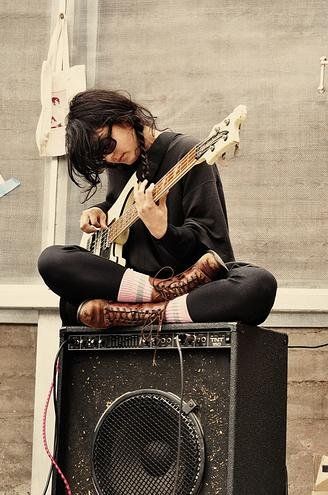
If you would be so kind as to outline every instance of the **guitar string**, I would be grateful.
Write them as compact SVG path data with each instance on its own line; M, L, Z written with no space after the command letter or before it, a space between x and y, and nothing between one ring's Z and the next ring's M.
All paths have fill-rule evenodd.
M212 140L215 135L210 138L207 138L193 147L166 175L159 180L155 187L155 191L154 200L157 201L165 189L169 189L182 178L185 174L186 169L191 168L195 163L196 153L200 152L202 147ZM139 218L137 212L135 205L133 204L126 210L122 216L118 219L107 229L101 232L101 248L107 247L107 241L108 239L111 243Z
M193 147L165 176L161 178L155 186L154 193L154 200L157 201L165 190L165 189L169 189L185 175L187 169L195 165L195 158L199 158L195 155L199 152L202 146L207 145L208 142L213 140L218 135L214 135L209 138L207 138ZM118 220L115 221L111 226L111 230L109 235L109 239L111 242L132 224L138 217L136 209L134 205L131 205Z
M98 241L99 236L100 238L100 248L103 249L107 246L107 239L111 242L124 232L128 227L129 222L133 221L138 218L136 208L133 203L124 213L124 214L106 229L94 233ZM163 177L159 180L155 187L157 189L157 193L161 186L164 182L168 182L167 177L176 175L176 170L184 170L186 165L190 165L189 159L194 160L194 153L198 145L196 145ZM180 178L181 174L180 172L178 181ZM177 174L176 178L179 176Z
M165 189L170 189L175 182L178 182L183 175L185 175L185 170L189 168L191 164L194 164L195 160L192 151L194 151L194 147L188 154L190 154L190 156L186 158L186 156L180 161L176 164L174 168L169 171L165 176L161 178L155 186L154 193L154 201L157 201L159 196L161 196ZM137 210L133 203L128 209L116 222L115 226L112 225L111 231L109 235L109 240L112 241L125 230L138 218Z
M215 135L205 139L197 144L166 174L159 180L155 186L154 193L155 191L154 200L157 201L164 191L171 188L176 183L186 174L185 170L193 166L197 155L205 144L208 150L208 146L207 143L214 139L212 138L218 136ZM100 236L100 248L108 247L107 242L108 241L112 242L138 219L137 209L133 203L124 213L121 217L115 221L106 229L98 231L93 235L96 237L94 244L96 244Z

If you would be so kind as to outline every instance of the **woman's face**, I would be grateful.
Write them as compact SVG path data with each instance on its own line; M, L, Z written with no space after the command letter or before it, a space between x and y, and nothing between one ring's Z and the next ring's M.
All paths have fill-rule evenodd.
M114 149L110 154L106 154L103 156L103 160L108 163L123 163L127 165L131 165L135 163L139 157L140 151L136 134L134 128L127 124L114 124L111 128L110 136L116 141L116 145ZM96 133L99 139L107 137L109 130L107 126L97 130Z

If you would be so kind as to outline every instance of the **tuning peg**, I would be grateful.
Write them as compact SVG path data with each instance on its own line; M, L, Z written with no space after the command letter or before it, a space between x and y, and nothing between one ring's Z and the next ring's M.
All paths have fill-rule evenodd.
M234 150L234 156L236 156L239 152L239 146L236 142Z

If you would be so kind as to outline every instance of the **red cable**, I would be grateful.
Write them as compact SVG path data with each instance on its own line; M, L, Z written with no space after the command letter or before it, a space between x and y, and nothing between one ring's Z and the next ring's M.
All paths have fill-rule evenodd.
M54 387L54 382L52 382L47 398L45 406L43 415L42 428L42 433L43 443L45 450L53 465L59 474L63 481L67 495L72 495L71 489L68 482L56 461L53 457L48 447L47 440L46 429L46 425L48 408L50 400ZM56 373L58 373L59 364L57 359L56 369Z

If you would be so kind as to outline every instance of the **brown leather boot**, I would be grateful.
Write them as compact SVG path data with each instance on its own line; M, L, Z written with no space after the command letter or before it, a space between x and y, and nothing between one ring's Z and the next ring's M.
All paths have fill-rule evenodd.
M178 275L165 279L154 278L150 277L150 282L154 289L152 293L152 301L168 301L177 297L185 294L196 288L219 278L224 278L228 270L224 262L216 252L211 250L206 253L191 267Z
M87 326L95 328L107 328L113 326L131 326L144 325L154 323L161 323L163 319L167 302L149 303L122 303L110 301L102 299L95 299L83 302L78 309L77 313L77 317L80 322Z

